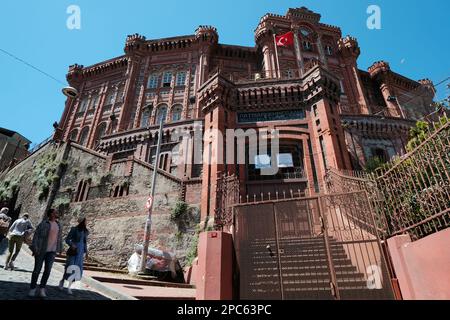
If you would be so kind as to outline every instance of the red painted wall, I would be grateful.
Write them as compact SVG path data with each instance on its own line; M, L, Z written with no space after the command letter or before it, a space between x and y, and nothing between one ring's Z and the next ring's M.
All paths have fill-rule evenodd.
M403 235L394 237L388 240L388 245L395 271L398 278L403 299L408 300L450 300L450 227L444 230L414 242L411 242L409 235Z

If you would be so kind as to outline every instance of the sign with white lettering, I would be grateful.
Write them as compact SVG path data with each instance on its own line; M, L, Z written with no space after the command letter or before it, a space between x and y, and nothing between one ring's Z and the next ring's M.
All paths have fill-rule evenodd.
M252 123L259 122L278 121L300 119L305 119L305 112L302 108L297 110L272 111L262 112L246 112L237 114L238 119L238 123Z

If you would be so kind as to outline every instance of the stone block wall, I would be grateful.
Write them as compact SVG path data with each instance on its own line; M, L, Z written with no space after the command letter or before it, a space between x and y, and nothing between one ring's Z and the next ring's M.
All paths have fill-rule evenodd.
M20 179L17 198L13 206L19 213L29 212L34 226L42 219L47 205L58 208L60 212L60 220L64 229L64 236L69 230L70 226L76 225L77 217L82 215L87 217L90 233L88 246L93 259L108 266L117 267L124 267L136 244L142 243L147 213L145 204L149 195L153 170L148 164L133 160L132 170L130 170L129 159L107 163L107 157L74 144L70 145L64 160L64 168L58 181L53 184L58 189L54 198L38 199L39 187L32 182L36 179L36 165L39 160L51 154L62 156L65 144L60 145L50 143L5 174L0 177L0 183L6 179ZM196 235L196 227L199 221L198 202L194 203L176 222L171 219L171 210L182 195L182 185L180 180L162 172L157 175L157 186L154 202L151 232L151 246L175 253L183 265L185 256L191 245L192 240ZM121 196L113 197L116 185L126 189ZM80 196L80 186L86 184L84 196Z

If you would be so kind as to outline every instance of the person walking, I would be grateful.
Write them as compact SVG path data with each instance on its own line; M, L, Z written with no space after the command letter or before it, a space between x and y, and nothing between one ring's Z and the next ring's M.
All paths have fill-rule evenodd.
M30 248L35 259L34 268L32 274L29 294L30 298L36 296L37 283L40 272L44 263L45 263L44 271L41 280L38 293L39 297L47 297L45 290L48 279L57 253L61 253L63 248L62 241L62 228L58 220L58 213L56 209L49 209L46 214L46 216L43 220L37 227Z
M59 284L60 290L64 290L64 284L66 280L69 282L67 290L68 294L72 294L71 287L74 281L72 281L69 279L73 272L75 272L75 281L80 281L82 276L83 270L83 265L84 255L88 256L87 247L87 239L89 232L87 229L87 221L85 217L81 216L78 219L78 226L72 227L67 236L65 241L69 248L66 254L67 255L64 274Z
M33 227L29 219L29 215L26 213L21 217L23 218L18 219L10 226L8 237L9 241L8 248L9 252L6 259L4 268L5 270L9 269L14 270L14 262L18 255L22 247L25 237L30 231L32 233Z

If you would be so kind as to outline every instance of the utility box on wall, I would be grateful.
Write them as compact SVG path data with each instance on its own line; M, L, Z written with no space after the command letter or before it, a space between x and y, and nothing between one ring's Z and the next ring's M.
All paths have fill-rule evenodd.
M198 254L198 262L196 288L196 300L232 300L233 285L232 280L233 256L232 252L233 248L232 239L232 234L218 231L212 231L210 232L204 232L199 235Z

